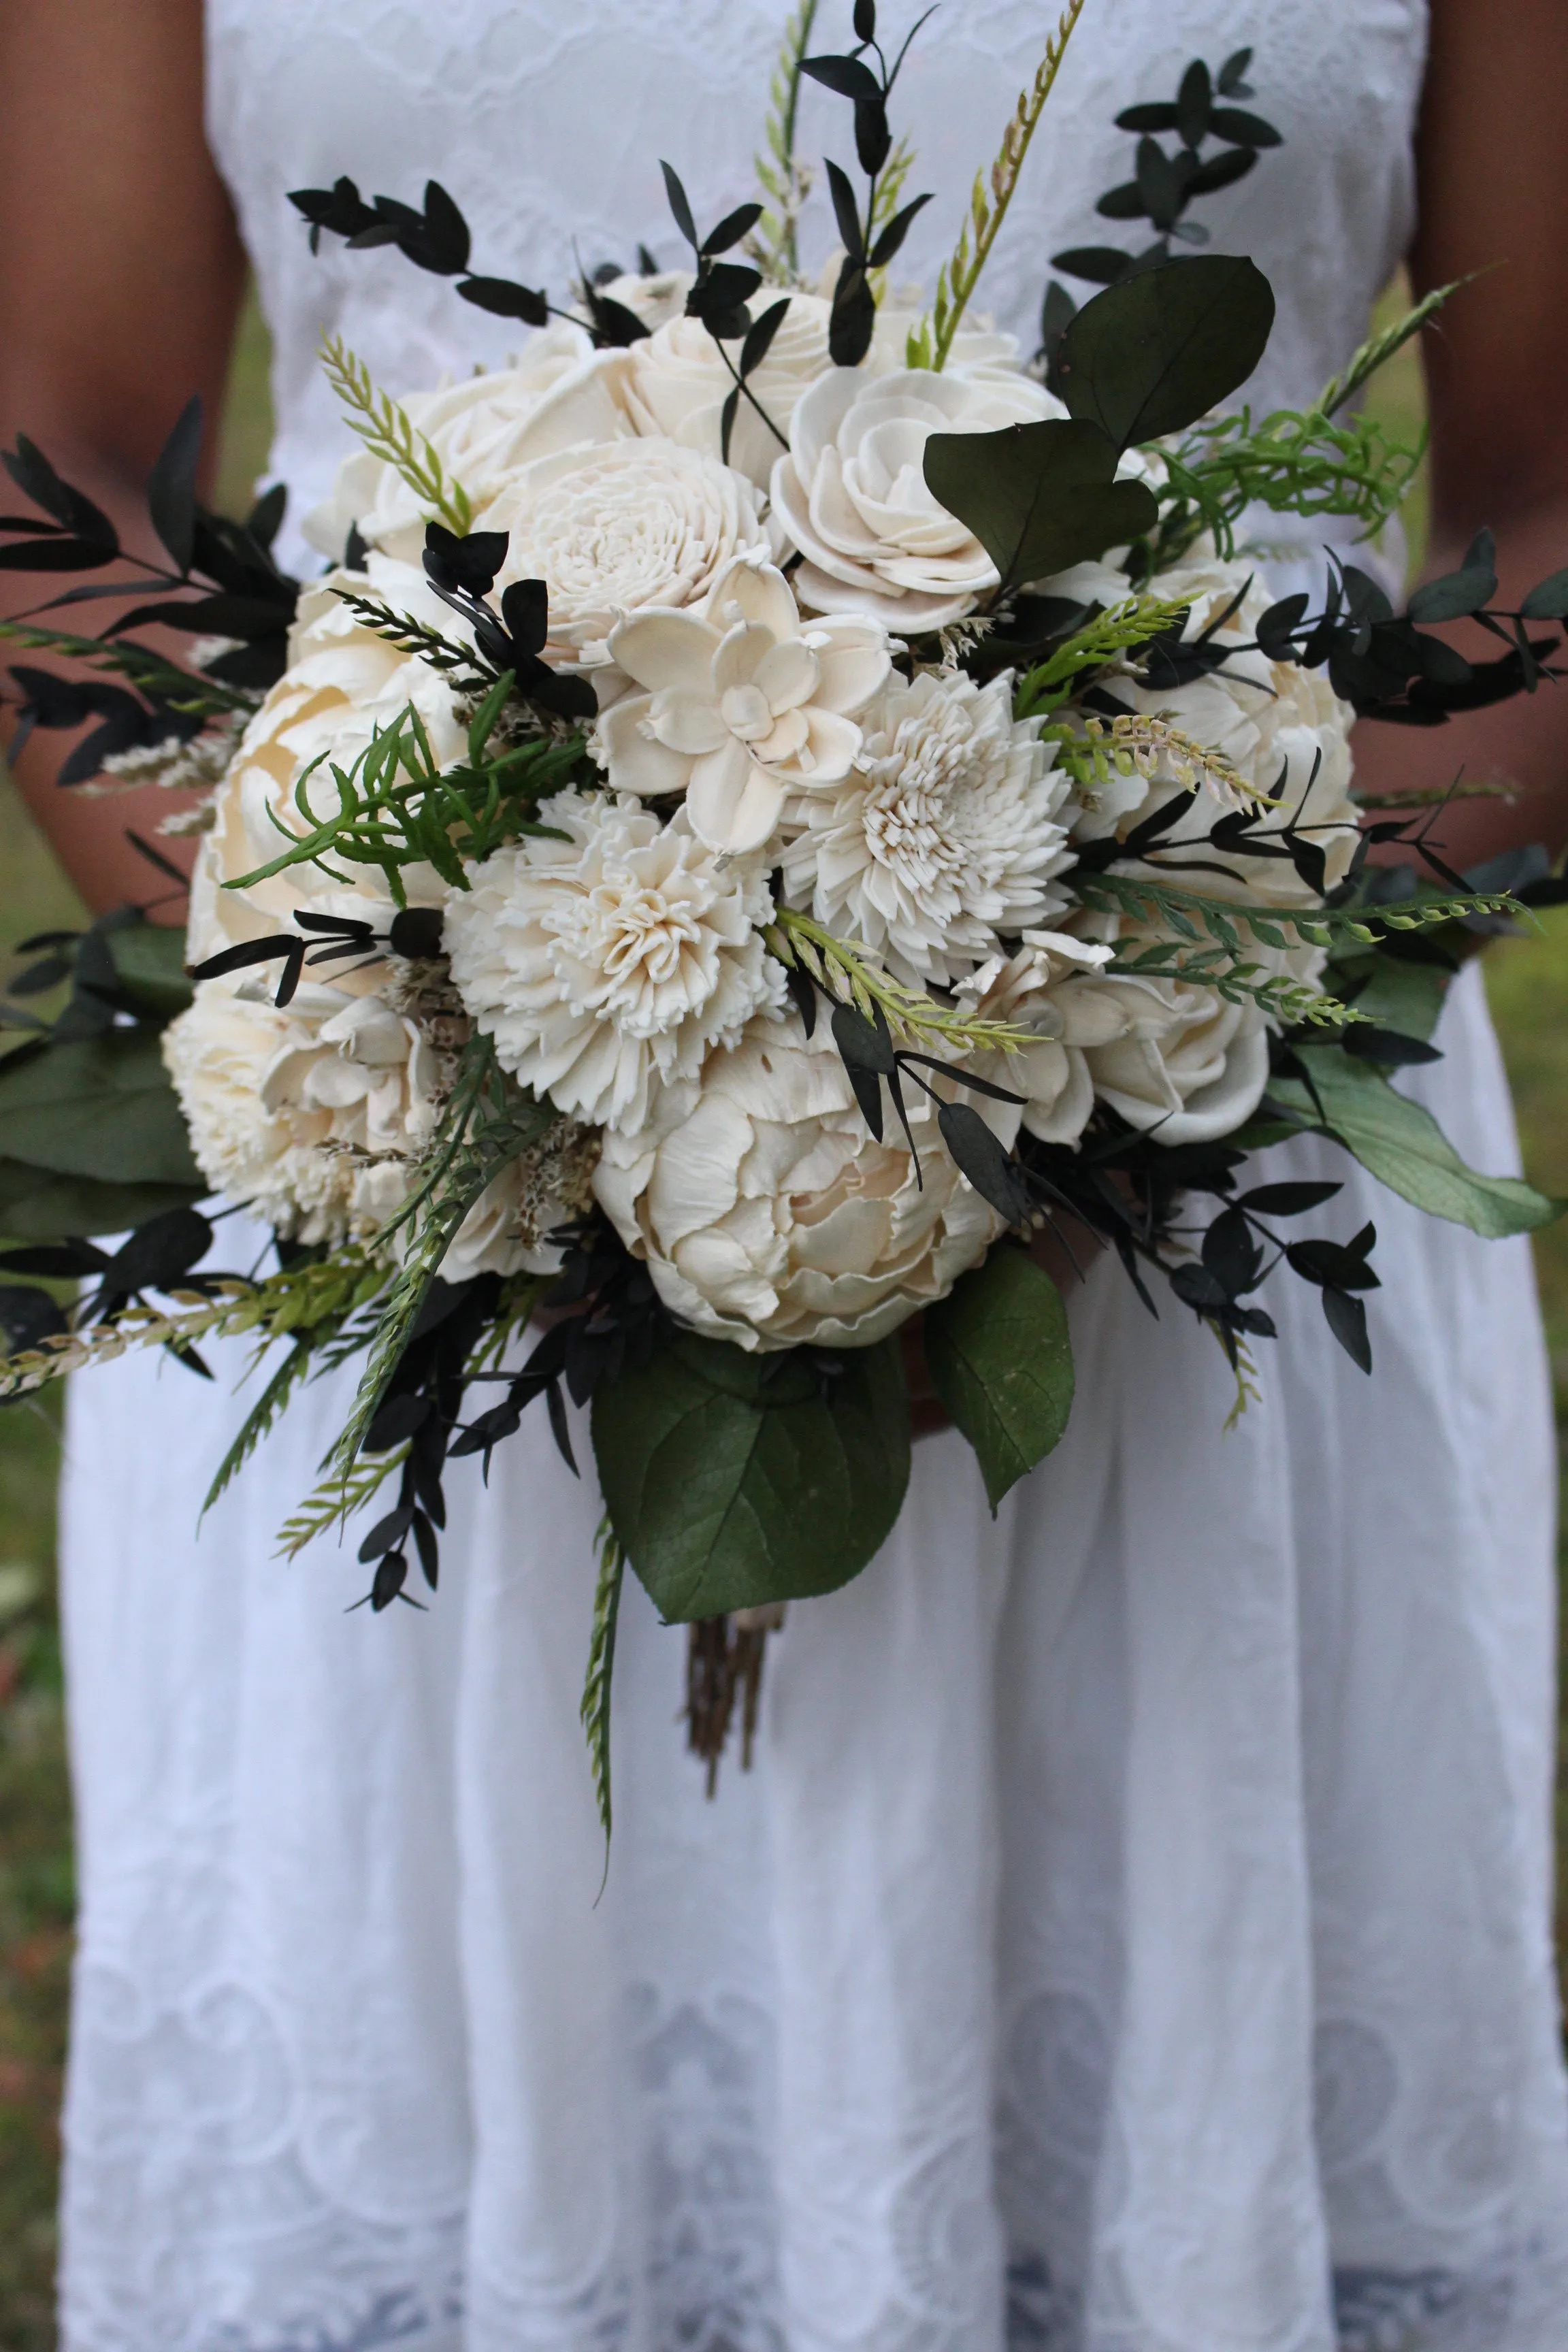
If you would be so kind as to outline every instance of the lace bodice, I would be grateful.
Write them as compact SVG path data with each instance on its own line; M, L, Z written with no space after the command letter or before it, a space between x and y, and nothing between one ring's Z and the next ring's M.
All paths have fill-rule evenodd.
M786 11L782 0L211 0L210 136L236 196L275 344L276 469L290 484L296 518L322 495L336 460L353 446L315 360L321 331L343 335L389 390L410 390L476 363L497 363L527 331L487 318L394 254L310 253L286 192L349 172L365 190L417 198L430 175L447 185L471 219L478 267L564 292L578 262L631 261L640 239L669 265L683 257L659 180L660 155L677 164L704 220L752 194L751 157L761 142L769 72ZM1253 46L1258 106L1286 135L1247 180L1201 207L1219 249L1247 249L1275 282L1281 313L1256 393L1268 405L1309 397L1352 349L1408 238L1412 217L1411 135L1426 40L1419 0L1089 0L983 289L983 301L1032 349L1052 251L1109 236L1093 201L1131 169L1131 142L1112 118L1134 99L1170 96L1187 59ZM952 241L973 174L990 161L1016 93L1031 79L1056 12L1031 0L949 0L913 45L899 89L899 116L919 150L914 187L939 190L900 257L900 272L929 285ZM813 86L802 98L800 153L848 152L847 109ZM823 0L817 45L847 40L847 0ZM803 244L807 261L826 255L833 236L823 208L815 205Z

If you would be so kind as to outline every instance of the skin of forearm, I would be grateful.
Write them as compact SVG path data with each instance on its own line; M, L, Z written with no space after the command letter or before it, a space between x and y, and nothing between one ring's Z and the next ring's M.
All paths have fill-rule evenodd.
M172 862L187 870L195 851L188 841L159 839L159 827L188 798L154 786L109 793L57 784L58 772L86 728L74 733L36 730L13 770L17 787L85 904L94 914L128 904L142 906L153 920L178 924L184 917L184 898L131 844L129 832L153 843ZM128 470L49 430L49 418L41 416L23 426L62 474L110 514L128 548L154 560L160 551L150 544L144 490ZM70 574L0 572L0 614L14 619L78 583ZM118 607L107 600L40 616L40 625L94 635ZM87 675L94 673L51 655L0 645L0 660ZM129 566L81 576L83 583L136 577ZM15 730L14 710L7 706L0 719L0 734L7 744ZM181 641L170 638L167 650L178 656Z

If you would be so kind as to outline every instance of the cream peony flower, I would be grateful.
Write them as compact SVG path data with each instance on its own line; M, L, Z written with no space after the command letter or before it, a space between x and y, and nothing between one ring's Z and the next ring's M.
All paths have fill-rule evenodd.
M856 615L804 624L787 581L772 566L743 557L728 565L698 609L643 612L620 624L609 639L612 657L643 690L616 704L601 717L597 743L613 787L648 798L684 793L691 831L714 850L741 856L763 847L776 829L788 793L829 789L846 781L862 743L856 719L889 674L890 652L879 625Z
M710 1056L700 1081L662 1089L641 1135L608 1135L595 1182L598 1199L633 1255L645 1258L664 1303L692 1326L754 1351L804 1344L868 1346L943 1296L1000 1234L1002 1221L960 1173L940 1139L933 1108L923 1095L910 1104L924 1186L901 1139L872 1140L825 1024L809 1042L794 1014L782 1023L752 1021L736 1049ZM975 1106L1009 1144L1016 1134L1017 1110L983 1100Z
M772 492L775 517L805 560L794 578L802 603L821 611L869 613L902 633L938 630L973 611L981 594L997 584L997 571L974 534L938 503L923 479L923 452L932 432L987 432L1022 422L1065 416L1063 405L1031 378L984 367L972 373L900 370L881 376L864 369L838 369L812 385L794 408L788 452L773 466Z
M721 454L721 414L735 380L719 345L700 320L674 316L626 352L624 402L639 433L669 437L717 458ZM790 432L790 420L802 392L832 368L828 352L829 301L815 294L796 293L761 366L747 381L757 405L743 398L739 404L731 443L731 462L763 489ZM766 289L752 306L754 317L779 297Z
M250 982L223 979L199 984L193 1003L164 1033L163 1055L189 1124L196 1162L216 1193L256 1209L277 1232L307 1243L371 1240L409 1197L455 1071L455 1059L438 1024L416 1023L384 999L306 983L288 1008L279 1011ZM467 1216L442 1265L446 1278L457 1282L481 1272L553 1271L560 1259L542 1236L585 1205L588 1167L572 1168L569 1130L551 1139L549 1152L528 1155L501 1171Z
M634 801L566 791L541 805L541 819L568 835L567 840L530 839L477 868L471 893L454 895L446 919L452 980L475 1023L492 1035L503 1067L582 1120L636 1133L646 1122L656 1084L694 1077L711 1046L734 1044L751 1015L783 1002L783 971L765 952L757 927L773 910L766 871L758 860L715 858L679 814L667 824Z
M999 933L1015 933L1068 903L1052 880L1074 862L1063 814L1072 780L1054 771L1055 747L1040 742L1040 719L1013 719L1011 673L980 688L967 676L922 673L910 685L896 677L862 718L863 747L849 776L837 788L801 795L787 805L785 825L794 835L783 858L786 895L832 929L847 932L878 952L900 978L921 986L946 984L997 953Z
M289 641L289 668L249 720L214 805L212 826L202 841L193 892L190 933L192 961L199 961L230 944L285 929L296 908L385 924L394 911L383 877L375 868L339 864L332 871L304 862L240 890L227 887L278 857L290 835L300 838L310 829L294 797L300 779L314 761L322 763L306 788L313 806L323 815L338 805L330 766L350 767L380 730L391 728L410 703L419 714L437 760L444 765L466 752L466 737L452 691L441 675L420 659L405 656L358 619L333 591L339 584L371 593L396 611L450 619L413 568L372 556L368 576L335 572L303 593ZM404 886L413 904L441 905L447 889L430 867L405 868Z
M585 446L536 460L511 475L499 496L476 519L476 530L506 530L511 541L497 587L525 578L543 579L548 584L551 637L544 655L558 665L601 668L609 663L609 633L627 614L651 607L682 608L701 601L724 566L737 556L769 554L755 493L744 477L717 460L667 439L631 439L602 446Z
M573 445L612 441L634 430L623 403L626 353L595 351L584 329L562 320L535 335L517 365L491 373L482 372L432 392L407 394L399 404L435 449L448 478L463 486L476 509L494 499L519 467ZM301 527L308 542L334 562L341 560L352 527L369 545L416 564L434 510L390 464L363 449L342 463L331 498L305 517Z
M1279 805L1264 811L1258 831L1275 836L1291 815L1300 818L1304 835L1325 852L1325 889L1334 889L1348 871L1360 829L1350 791L1353 769L1348 738L1354 716L1321 675L1255 652L1236 653L1220 672L1169 689L1125 677L1111 683L1118 699L1222 756L1253 793L1276 798ZM1269 600L1248 566L1210 558L1157 576L1148 584L1150 594L1191 603L1185 636L1197 636L1239 596L1237 608L1217 631L1216 644L1249 645ZM1307 908L1317 898L1287 858L1215 850L1205 845L1193 853L1205 861L1200 873L1184 877L1168 847L1148 867L1212 894L1289 908ZM1155 759L1150 774L1134 773L1084 794L1073 828L1079 839L1124 838L1138 824L1188 789L1184 759L1168 753ZM1191 812L1173 829L1173 842L1196 841L1237 803L1234 793L1205 780Z

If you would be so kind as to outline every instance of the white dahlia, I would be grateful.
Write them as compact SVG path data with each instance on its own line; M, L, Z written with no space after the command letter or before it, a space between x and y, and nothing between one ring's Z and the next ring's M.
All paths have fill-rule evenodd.
M1015 934L1068 903L1055 879L1075 862L1068 834L1070 778L1054 769L1055 747L1040 742L1040 719L1014 719L1010 674L981 688L963 675L921 673L910 684L895 677L860 720L864 741L852 772L841 783L796 794L786 808L785 888L790 900L837 932L845 929L878 952L899 976L918 985L947 984L997 953L999 933Z
M690 828L710 848L737 856L763 848L774 833L789 793L836 786L848 777L863 739L857 719L888 678L891 655L879 625L857 615L804 623L789 584L776 568L747 557L728 564L700 606L689 610L655 610L634 614L614 630L611 656L642 691L628 695L602 715L596 744L613 788L647 798L684 793Z
M735 469L665 437L571 448L522 467L510 477L500 495L476 517L475 530L508 531L510 544L497 587L522 579L543 579L548 585L550 637L545 657L561 665L601 668L609 663L609 634L626 614L651 607L683 608L702 601L721 572L738 555L765 559L769 551L752 486Z
M663 1301L690 1325L752 1351L803 1345L869 1346L944 1295L1000 1234L1001 1220L958 1171L940 1138L933 1106L911 1087L910 1116L924 1181L896 1128L881 1144L871 1139L825 1024L809 1042L793 1013L782 1022L752 1021L736 1048L710 1055L699 1081L662 1089L640 1134L606 1136L594 1189L628 1249L646 1262ZM1017 1109L981 1099L974 1106L1009 1145L1017 1133Z
M531 838L476 868L473 889L450 901L445 928L453 981L472 1020L493 1036L502 1066L581 1121L635 1131L646 1121L656 1084L694 1076L710 1047L735 1042L751 1015L783 1001L783 970L766 955L757 927L772 912L766 869L759 860L716 857L679 814L667 824L632 800L568 791L541 804L540 818L567 838Z

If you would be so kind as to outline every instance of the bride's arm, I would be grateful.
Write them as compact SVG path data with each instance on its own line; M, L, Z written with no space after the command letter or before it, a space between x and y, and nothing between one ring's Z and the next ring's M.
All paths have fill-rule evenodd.
M142 489L148 469L182 406L198 390L215 421L222 397L245 264L228 199L206 148L203 125L202 0L0 0L0 87L6 94L5 137L0 142L0 440L9 448L21 430L116 520L126 543L151 555ZM150 833L170 806L166 793L85 800L52 781L71 737L36 734L19 763L18 782L83 896L97 908L147 897L157 882L123 838L127 824ZM0 572L0 613L31 608L72 583L60 574ZM0 644L0 670L26 656ZM19 507L7 479L0 504Z
M1424 338L1432 429L1432 574L1455 569L1478 528L1497 531L1501 601L1516 603L1537 581L1568 563L1568 12L1558 0L1432 0L1430 54L1418 141L1419 227L1410 263L1418 292L1479 272ZM1468 866L1512 845L1543 840L1555 849L1568 838L1568 681L1428 731L1367 724L1356 735L1357 780L1378 791L1446 787L1461 766L1469 780L1507 779L1520 789L1513 804L1487 799L1456 804L1439 823L1449 862ZM1472 627L1452 633L1462 650L1484 660L1502 649Z

